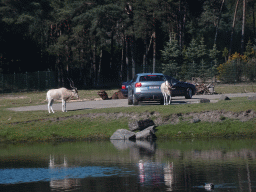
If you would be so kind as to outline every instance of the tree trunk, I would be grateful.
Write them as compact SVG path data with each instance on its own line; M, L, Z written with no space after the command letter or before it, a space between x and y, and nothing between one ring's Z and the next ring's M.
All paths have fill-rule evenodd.
M97 81L97 85L98 85L102 82L100 82L101 78L100 80L101 73L101 69L102 59L103 50L101 48L100 57L99 64L97 77L98 77Z
M84 84L83 75L83 70L81 69L83 69L82 65L83 61L82 62L83 54L83 49L79 49L79 54L78 52L79 56L79 84Z
M243 18L242 27L241 42L241 54L243 54L244 50L244 33L246 18L245 19L246 11L246 0L243 0Z
M129 64L128 51L128 43L129 39L126 35L125 39L126 47L126 63L127 77L127 81L131 80L129 78Z
M112 29L111 34L111 44L110 57L110 69L112 69L113 61L113 33L114 33Z
M152 39L153 37L153 73L155 73L156 61L156 32L154 31L153 35Z
M231 56L232 47L233 35L235 26L236 16L238 6L239 2L239 0L237 0L237 1L234 14L233 22L231 34L230 46L229 51L229 56Z
M179 46L182 47L181 43L182 45L182 21L181 16L182 18L181 4L181 0L179 2L179 8L178 23L178 27L179 33L178 31L179 35Z
M253 19L253 28L254 36L256 36L256 32L255 25L256 25L255 20L255 14L254 7L254 3L252 3L252 7Z
M65 72L67 76L68 78L69 76L69 62L71 62L71 57L70 59L71 55L71 47L67 45L67 52L66 61Z
M221 17L222 8L225 0L222 0L222 2L219 14L217 23L215 36L214 41L213 47L216 43L217 37L219 25Z
M122 50L121 59L120 74L119 75L120 79L120 83L122 83L123 79L123 71L124 57L124 39L122 36Z
M154 32L153 32L150 38L150 41L148 46L147 43L147 38L145 41L145 48L146 48L144 57L145 63L145 68L146 72L148 72L148 68L147 67L148 63L147 59L148 57L148 53L150 49L152 42L153 40L154 42ZM153 47L154 49L154 44Z
M143 56L143 73L145 73L145 69L147 65L147 37L145 37L144 44L145 48L145 52Z
M184 7L185 11L184 12L183 19L182 32L181 46L181 48L180 46L181 50L184 44L184 33L186 21L186 11L187 11L186 7Z
M94 41L92 51L91 65L90 78L91 76L92 85L95 86L96 84L96 46Z
M58 83L58 87L62 86L61 85L61 81L60 70L60 65L59 56L57 56L56 59L56 67L57 71Z
M130 44L131 53L132 67L132 80L135 76L135 68L134 53L134 46L133 37L131 37L130 41L131 39Z

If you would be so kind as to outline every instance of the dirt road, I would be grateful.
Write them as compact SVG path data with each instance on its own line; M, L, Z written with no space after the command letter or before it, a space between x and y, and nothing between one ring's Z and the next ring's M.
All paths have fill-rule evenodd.
M73 102L68 102L67 105L67 110L69 111L76 110L97 109L103 108L122 107L131 107L133 106L129 105L127 99L118 99L116 100L107 100L93 101ZM209 99L211 103L217 102L221 95L215 94L217 95L196 95L191 99L186 99L183 97L173 97L172 100L172 104L186 104L199 103L201 98ZM25 107L9 108L9 110L18 111L34 111L43 110L47 111L47 104L44 105L30 106ZM234 94L224 94L230 98L235 97L249 97L256 96L256 93L238 93ZM61 111L61 103L57 103L53 104L53 109L56 111ZM158 104L160 103L142 103L139 105L147 105Z

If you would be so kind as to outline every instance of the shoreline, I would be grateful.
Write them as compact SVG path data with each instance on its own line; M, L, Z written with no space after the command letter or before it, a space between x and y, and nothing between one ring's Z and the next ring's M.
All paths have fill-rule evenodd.
M109 140L110 138L117 129L128 129L128 123L132 120L141 120L152 119L157 127L156 135L158 139L189 138L209 138L220 137L224 138L231 137L256 137L256 93L245 94L237 93L230 96L231 100L221 100L213 97L220 97L220 95L196 95L194 99L189 100L174 97L174 104L166 106L152 103L143 104L136 106L128 106L126 99L115 100L79 102L74 102L67 104L68 113L60 112L56 107L56 113L50 115L47 110L47 104L43 104L43 110L27 111L22 112L9 110L9 108L18 107L23 107L27 108L32 107L38 109L40 103L40 98L45 100L45 94L28 93L23 95L22 99L0 99L0 143L39 142L77 141L82 140ZM190 104L185 102L197 101L202 98L207 98L216 102L197 103ZM73 103L75 109L71 110ZM31 99L24 101L26 97ZM98 103L98 109L94 104ZM57 104L60 108L62 104Z
M256 135L256 111L252 110L248 110L240 112L235 112L220 110L211 110L213 111L208 111L184 113L176 113L167 115L163 115L156 111L141 113L134 113L136 112L126 113L122 112L116 113L93 113L74 115L63 117L59 117L33 120L29 121L8 123L7 126L11 128L13 132L5 134L0 133L0 143L13 143L36 142L48 142L71 141L96 140L109 140L111 136L117 129L121 128L128 129L128 122L136 120L147 119L151 119L154 121L157 130L156 137L160 139L183 138L207 138L221 137L225 138L229 137L239 138L243 137L254 138ZM20 131L14 132L14 131L20 129ZM85 125L89 123L89 127ZM21 130L20 127L24 127Z

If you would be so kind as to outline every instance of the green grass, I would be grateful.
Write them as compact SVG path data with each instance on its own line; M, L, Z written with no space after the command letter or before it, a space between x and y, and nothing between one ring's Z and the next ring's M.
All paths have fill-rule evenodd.
M78 119L68 118L70 119L58 121L54 120L41 120L27 123L7 124L0 126L0 141L8 141L12 142L23 141L47 141L66 140L89 139L105 139L110 137L117 129L121 128L122 123L125 126L122 128L127 128L128 121L124 119L114 120L108 121L108 119L102 118L98 118L95 120L88 118L82 118Z
M256 121L255 119L250 121L244 122L243 122L236 120L229 120L231 119L220 122L213 123L207 122L200 122L195 124L191 123L183 122L176 125L167 125L159 126L156 135L160 138L194 138L217 137L255 137L256 135Z
M80 139L108 139L118 129L123 128L128 129L128 123L131 119L127 117L117 118L106 118L102 116L91 118L87 115L94 114L100 114L109 113L113 114L120 113L127 113L133 115L138 115L148 113L158 113L163 117L167 117L173 114L209 111L218 110L237 112L245 111L249 109L256 111L256 101L251 101L246 98L234 98L228 101L220 101L216 103L208 103L173 105L168 106L158 105L146 105L118 108L95 109L85 110L71 111L64 113L58 111L54 114L50 114L46 111L20 112L10 111L6 108L42 104L46 105L45 96L45 92L33 92L27 93L3 94L0 97L0 142L38 141L75 140ZM188 123L183 121L176 125L165 125L159 126L156 134L158 138L193 138L210 137L255 136L256 122L255 117L252 121L242 122L236 120L232 120L223 117L221 122L217 123L202 122L196 123ZM98 90L83 90L79 92L81 100L92 99L97 97ZM110 98L116 90L106 90Z
M215 85L215 86L214 90L218 93L220 94L235 93L241 93L252 92L256 92L256 83L240 83L236 84L219 84Z
M169 106L157 105L151 105L137 106L121 108L114 108L98 109L86 110L70 111L66 113L63 113L59 111L54 114L50 114L46 111L21 112L10 111L5 108L0 108L0 114L1 112L0 121L1 124L8 124L20 122L25 122L42 120L49 119L54 119L62 117L67 117L92 113L120 113L118 112L127 113L139 113L141 114L147 112L159 112L161 115L166 116L173 114L183 113L198 112L214 110L223 110L237 112L241 111L245 111L249 109L256 111L256 101L250 101L246 98L232 98L232 100L226 101L220 101L216 103L207 103L191 104L173 105Z

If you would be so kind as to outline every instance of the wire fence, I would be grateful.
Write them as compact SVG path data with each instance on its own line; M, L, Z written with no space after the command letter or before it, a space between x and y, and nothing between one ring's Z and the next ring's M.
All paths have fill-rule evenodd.
M39 71L37 72L16 73L12 74L0 74L0 93L23 92L21 91L36 91L50 89L56 87L57 85L54 72L50 71Z
M3 93L21 92L28 91L41 91L58 87L58 81L57 83L56 73L52 71L39 71L35 72L18 73L8 74L0 74L0 94ZM248 82L256 82L256 67L255 63L250 63L245 65L241 65L238 63L230 62L230 64L223 66L220 71L223 72L217 76L213 76L212 74L203 76L199 74L193 74L190 72L186 72L187 75L185 80L191 82L195 82L199 79L200 82L217 82L217 78L219 82L225 83ZM80 80L75 78L79 76L73 74L75 82L80 82L81 85L86 88L92 88L96 85L87 79L87 83L83 82L81 84ZM120 80L116 80L111 77L111 81L103 80L102 87L107 86L116 86ZM136 73L151 72L153 71L151 65L149 65L143 69L144 68L136 66ZM155 72L162 73L163 69L160 65L155 68ZM127 80L126 70L123 74L122 82ZM132 74L130 69L129 71L129 77L128 81L132 79ZM165 75L171 75L170 73Z

